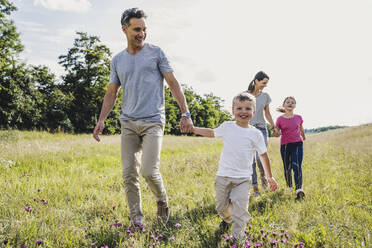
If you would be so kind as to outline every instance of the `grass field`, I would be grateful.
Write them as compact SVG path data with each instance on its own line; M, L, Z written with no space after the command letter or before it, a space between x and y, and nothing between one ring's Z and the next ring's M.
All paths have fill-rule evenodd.
M128 211L124 195L121 172L119 136L104 136L101 143L96 143L90 135L51 134L43 132L0 131L0 247L189 247L230 247L226 240L229 233L219 234L218 225L220 220L215 211L214 180L222 144L221 140L198 137L178 137L168 136L164 138L161 160L161 170L170 200L171 217L167 225L159 225L156 220L156 203L141 177L143 208L146 217L144 230L129 229ZM279 139L271 138L269 142L269 153L272 163L273 173L279 184L277 192L266 192L261 198L251 198L249 210L252 218L247 228L247 246L279 247L371 247L372 211L372 124L362 126L335 130L324 133L310 135L305 142L303 170L306 199L296 203L294 192L286 192L281 159L279 153Z

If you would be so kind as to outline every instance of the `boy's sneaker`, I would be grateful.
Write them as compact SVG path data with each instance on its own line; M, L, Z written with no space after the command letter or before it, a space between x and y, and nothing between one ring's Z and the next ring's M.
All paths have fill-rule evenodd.
M297 191L296 189L296 200L303 200L303 199L305 196L305 194L303 190L302 189L298 189Z
M231 225L231 223L228 223L223 220L222 220L219 225L219 229L224 232L228 231Z
M169 210L167 202L159 201L157 203L157 216L165 225L168 221L169 217Z
M268 183L266 178L265 177L261 177L261 186L263 190L267 190L268 188Z

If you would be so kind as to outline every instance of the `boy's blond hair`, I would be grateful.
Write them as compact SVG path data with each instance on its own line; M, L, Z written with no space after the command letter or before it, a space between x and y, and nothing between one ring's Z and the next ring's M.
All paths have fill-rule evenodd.
M256 100L255 96L254 96L251 94L247 92L242 92L240 93L233 98L233 102L232 106L233 108L236 101L237 101L241 102L246 101L252 102L254 109L256 109Z

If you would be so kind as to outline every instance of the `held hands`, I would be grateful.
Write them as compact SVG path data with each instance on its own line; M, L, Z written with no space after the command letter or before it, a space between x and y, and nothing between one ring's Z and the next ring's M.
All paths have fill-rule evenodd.
M181 132L185 133L189 133L193 132L194 128L193 123L191 119L192 118L186 117L181 117L180 122L180 126Z
M278 185L274 178L272 177L268 178L267 180L270 186L271 191L275 191L276 190Z
M98 121L96 125L93 132L93 138L98 142L100 142L100 139L98 135L101 135L104 128L104 121Z
M281 131L279 129L275 128L274 130L273 128L272 135L275 137L279 137L281 135Z

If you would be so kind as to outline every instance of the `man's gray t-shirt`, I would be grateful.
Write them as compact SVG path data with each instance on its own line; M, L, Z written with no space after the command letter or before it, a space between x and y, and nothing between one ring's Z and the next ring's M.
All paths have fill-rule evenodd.
M250 122L251 125L261 128L266 128L266 122L264 116L264 110L265 106L269 104L271 101L271 99L268 93L264 92L261 93L261 94L256 97L256 111Z
M165 122L164 84L164 79L163 74L173 72L163 51L157 46L145 43L144 47L135 55L130 54L126 49L114 56L112 60L111 67L110 83L120 84L123 90L122 103L122 112L120 120L142 120L152 122Z

